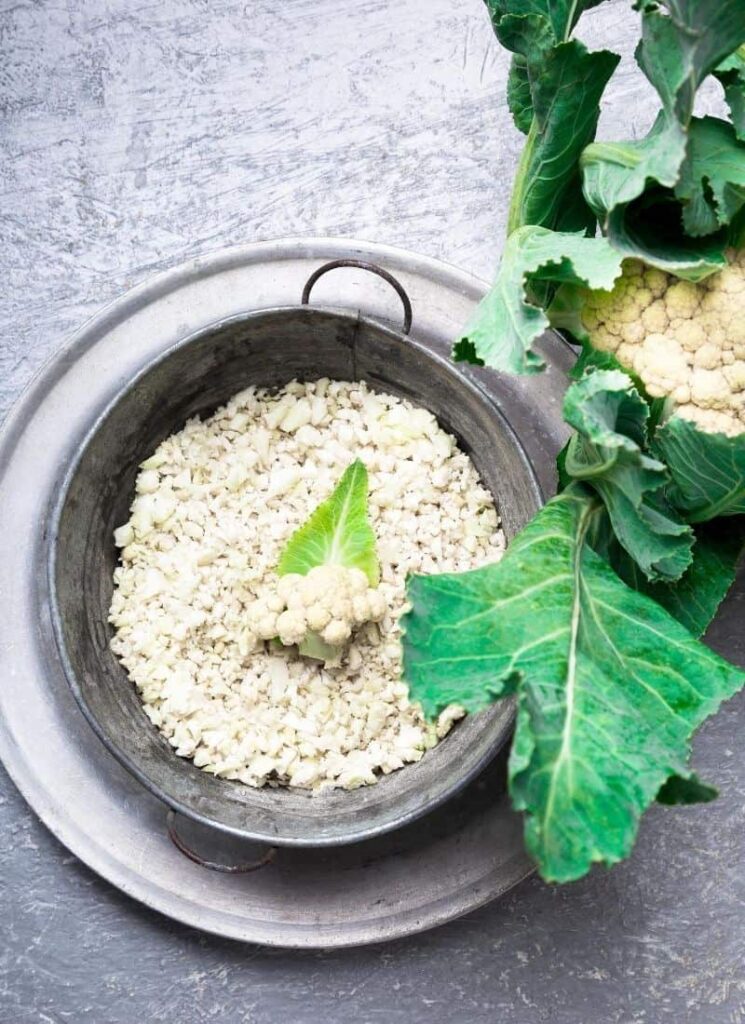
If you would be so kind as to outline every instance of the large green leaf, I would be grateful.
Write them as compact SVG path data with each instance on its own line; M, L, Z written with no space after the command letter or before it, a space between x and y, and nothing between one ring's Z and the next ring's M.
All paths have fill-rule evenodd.
M719 516L745 515L745 433L731 438L722 434L706 433L687 420L674 416L657 431L652 445L653 451L667 465L672 482L668 489L669 500L692 523L708 521Z
M683 206L672 189L664 189L656 186L648 189L642 196L625 206L618 206L609 214L605 224L606 236L615 249L625 257L641 259L647 265L656 267L680 278L697 282L726 267L729 238L726 228L712 234L700 237L691 237L685 233L683 222Z
M357 568L365 572L372 586L377 586L379 579L379 565L375 548L375 536L368 519L368 476L366 466L359 460L355 460L345 471L331 495L316 508L307 521L292 534L282 554L278 568L279 575L294 573L305 575L314 567L331 564Z
M514 54L511 60L508 73L507 88L507 98L508 106L516 126L522 133L527 135L530 129L533 115L532 100L526 59L518 54Z
M646 402L649 410L649 418L647 422L647 432L650 437L665 414L667 400L663 398L654 398L649 395L642 380L633 370L622 366L614 353L594 349L588 338L580 338L582 345L578 358L570 372L571 380L579 380L589 370L613 370L626 374L631 380L636 389Z
M610 214L616 207L623 207L641 195L649 181L672 187L677 183L680 167L685 155L686 141L685 130L674 120L670 120L661 113L645 137L637 140L591 143L581 154L580 163L585 198L604 227Z
M557 42L549 20L543 13L527 13L519 17L504 13L498 15L492 11L492 21L500 43L513 52L508 74L507 91L508 106L518 129L528 136L531 130L534 115L533 92L546 56Z
M454 701L474 712L499 697L518 690L518 717L509 770L513 806L525 812L526 845L545 880L566 881L582 876L596 860L612 864L630 853L641 815L671 775L687 777L691 732L745 681L742 674L696 640L657 603L627 587L587 542L594 517L604 513L596 499L576 485L547 504L513 542L500 562L469 573L411 578L408 591L411 608L404 621L404 671L413 695L430 716Z
M695 636L703 635L733 584L745 542L745 516L727 519L697 526L692 563L680 579L674 583L650 582L639 569L636 563L619 548L611 553L609 559L614 569L627 584L651 597L665 608Z
M676 175L648 174L670 187L648 186L643 194L636 199L635 169L639 166L640 155L662 129L660 118L648 137L639 143L604 143L603 159L589 159L587 151L581 157L586 197L600 219L609 240L618 251L686 279L698 281L725 266L728 235L726 227L745 203L742 181L745 174L745 146L736 139L730 127L715 118L692 119L688 137L688 158L676 169ZM668 149L663 145L660 151L664 156Z
M533 102L531 92L531 76L528 69L528 55L530 59L533 77L538 81L541 76L540 58L554 45L568 40L577 21L584 11L599 4L602 0L517 0L485 0L496 35L507 49L513 49L514 41L502 27L502 19L522 17L530 20L526 30L527 39L513 55L508 76L507 94L508 104L516 125L521 132L528 135L533 115Z
M745 247L745 206L734 219L730 225L729 232L729 239L731 247L737 251Z
M621 272L622 258L604 238L588 238L578 234L552 231L539 227L526 226L517 230L508 238L495 283L477 309L463 336L454 347L453 356L456 361L466 361L518 374L534 373L542 369L544 364L538 355L531 351L532 342L550 325L544 309L530 300L534 289L544 283L558 284L565 283L609 290Z
M569 478L581 481L595 490L605 505L617 540L648 579L676 580L685 572L692 560L693 532L666 503L660 492L669 479L665 466L645 453L649 408L626 373L610 370L595 370L567 388L564 404L564 418L576 431L569 441L563 462L563 471Z
M639 5L642 10L642 38L635 54L639 65L660 96L664 109L682 125L686 125L692 114L697 91L704 78L745 40L745 0L717 0L713 3L702 0L641 0Z
M714 69L713 75L722 83L736 134L741 141L745 141L745 44L739 48Z
M693 112L696 92L704 78L745 39L745 0L719 0L715 3L705 3L700 0L666 0L660 3L642 3L642 38L636 53L638 63L660 96L663 111L646 138L631 142L590 144L582 156L585 197L603 225L613 210L639 197L651 181L670 188L675 186L686 154L687 132Z
M607 51L591 53L580 42L570 39L571 31L584 10L597 4L600 0L486 0L495 32L501 44L514 54L508 78L508 103L519 129L528 135L514 182L508 225L508 232L526 223L565 230L591 231L596 221L583 198L577 160L583 148L594 136L598 118L600 96L618 62L618 56Z
M675 194L683 203L683 224L688 235L699 236L710 234L728 225L745 204L745 144L738 140L731 124L713 117L692 119L689 131L689 152L681 170L681 176L675 188Z
M745 145L737 139L731 126L715 117L692 118L688 127L686 157L678 167L675 176L650 172L650 166L642 161L642 155L650 150L650 161L658 151L667 160L668 149L664 139L661 148L657 149L657 136L663 131L664 119L660 118L648 137L638 143L616 143L600 144L582 155L585 195L601 221L608 239L625 256L639 258L648 264L693 281L701 280L726 264L726 250L730 240L727 228L745 206ZM650 186L637 198L636 169L645 166L645 180L651 178L672 187Z
M531 85L533 119L515 177L508 221L508 231L529 224L568 230L585 230L595 225L584 201L578 171L578 163L581 152L594 136L597 127L600 97L618 62L618 57L608 51L590 52L579 41L573 40L556 46L543 56L533 73L530 56L527 64Z
M604 0L485 0L495 31L499 38L502 20L507 16L534 16L545 20L555 42L567 41L583 12L599 5Z
M745 0L720 0L714 5L691 0L667 0L663 3L643 3L643 33L636 60L661 96L662 110L647 136L639 140L590 144L581 155L584 195L611 242L622 252L690 280L699 280L723 266L729 233L724 228L742 207L742 160L734 134L728 139L724 130L692 119L696 91L700 84L745 37Z

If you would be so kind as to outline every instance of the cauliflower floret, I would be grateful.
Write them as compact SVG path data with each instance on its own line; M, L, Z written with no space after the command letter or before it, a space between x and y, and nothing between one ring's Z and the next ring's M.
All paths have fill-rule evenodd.
M646 332L643 324L638 320L630 323L624 324L621 337L624 344L639 345L644 339Z
M646 331L652 333L665 331L669 325L669 316L663 299L659 299L643 309L641 313L641 322Z
M601 351L616 352L621 342L620 338L617 334L613 334L603 326L599 326L592 334L594 346Z
M626 260L621 277L611 291L589 293L582 314L582 320L592 344L599 351L613 352L624 367L638 374L651 397L672 398L679 415L693 421L703 430L734 435L745 432L745 322L741 300L745 300L745 250L728 254L729 266L699 283L683 281L654 268L645 268L638 261Z
M272 638L277 635L277 612L270 609L266 601L258 600L250 607L250 622L249 626L250 630L258 639L267 640Z
M663 300L669 319L680 318L685 320L693 318L701 303L702 293L698 286L692 282L683 280L670 284L663 296Z
M332 612L325 604L317 603L306 608L305 615L308 628L315 632L319 632L328 626L332 618ZM363 617L362 622L366 621Z
M735 393L745 391L745 361L740 361L724 368L723 373L728 383L731 390Z
M692 320L684 321L676 328L675 333L677 339L684 349L691 352L695 352L706 343L707 335L701 320Z
M290 646L301 643L308 630L307 621L302 609L290 609L282 612L277 616L275 632L283 645Z
M716 345L710 343L706 343L699 348L696 352L693 359L693 366L711 370L718 368L721 364L723 355L723 349Z
M655 298L660 298L664 293L668 284L668 277L666 273L656 268L648 268L644 273L644 281L647 288L651 291Z
M745 423L739 424L728 415L712 409L703 409L695 405L689 404L680 406L677 410L678 415L693 422L703 431L711 433L720 433L733 437L745 430Z
M338 647L342 646L351 635L352 629L351 623L343 619L332 619L320 634L324 642L332 646Z
M386 612L386 602L380 591L371 587L364 571L339 565L325 565L312 568L306 575L286 574L279 579L275 590L255 601L248 609L248 631L257 641L278 638L284 646L300 645L300 653L331 664L338 663L343 646L351 637L353 629L368 621L379 622Z
M633 367L646 383L650 394L662 396L672 392L687 381L690 371L685 352L676 339L663 334L651 334L646 339L645 343L637 348L635 353Z
M701 408L714 408L726 410L730 403L731 391L728 383L723 373L719 370L712 370L695 368L691 378L691 391L692 401Z

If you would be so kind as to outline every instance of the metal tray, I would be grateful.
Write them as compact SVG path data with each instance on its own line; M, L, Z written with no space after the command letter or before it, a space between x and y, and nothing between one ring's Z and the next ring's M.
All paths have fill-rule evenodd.
M270 945L305 948L355 945L391 939L439 924L492 900L531 872L523 850L520 819L511 812L504 790L504 758L498 758L463 793L420 822L384 837L334 850L281 850L269 861L260 847L220 837L191 822L167 823L165 807L129 775L102 746L79 711L65 681L52 635L42 552L50 511L64 474L92 422L126 381L183 333L187 309L189 329L252 310L297 303L307 277L320 264L332 259L364 259L393 270L413 301L412 337L443 354L486 289L483 283L444 264L389 247L338 240L292 239L241 247L194 260L137 287L91 320L41 371L6 420L0 438L0 578L4 599L0 630L0 757L23 795L49 829L86 864L124 892L180 922L223 936ZM553 489L553 458L564 438L560 412L566 372L574 356L555 336L542 341L549 370L533 378L501 378L486 371L472 370L519 434L545 493ZM350 269L330 275L318 284L312 301L330 308L358 309L384 322L399 318L395 297L378 278ZM209 870L185 857L173 839L226 871ZM264 865L251 873L229 869L254 860Z

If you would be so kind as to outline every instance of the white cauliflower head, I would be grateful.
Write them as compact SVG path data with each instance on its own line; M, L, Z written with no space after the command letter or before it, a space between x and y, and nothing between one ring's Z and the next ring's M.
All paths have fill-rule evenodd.
M371 587L363 570L337 565L322 565L313 568L305 575L290 573L280 577L275 590L255 601L247 610L249 631L257 641L277 638L285 646L298 645L302 654L332 663L338 661L344 644L349 640L355 628L369 621L381 621L386 611L385 601L379 589Z
M672 398L678 414L695 422L702 430L734 436L745 432L745 250L730 254L729 266L699 283L683 281L631 259L624 264L623 274L611 291L590 292L583 307L582 319L594 349L614 353L621 364L638 375L652 397Z

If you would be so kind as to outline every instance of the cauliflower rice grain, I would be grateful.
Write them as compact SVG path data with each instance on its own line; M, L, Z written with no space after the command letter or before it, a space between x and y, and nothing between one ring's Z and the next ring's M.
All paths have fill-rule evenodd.
M122 562L115 570L110 620L116 630L111 645L139 691L147 715L176 751L206 771L254 786L282 784L312 789L360 786L417 759L447 733L462 710L446 708L436 726L428 726L401 679L400 616L404 609L406 573L465 571L500 558L505 546L492 497L481 484L473 464L429 412L397 397L372 391L363 383L321 380L307 384L294 382L276 393L249 387L207 420L192 419L141 465L129 522L114 531ZM369 471L369 509L381 565L381 590L388 608L380 623L366 623L353 637L340 666L334 669L262 643L258 650L247 626L246 610L268 585L277 585L276 565L290 535L334 488L345 469L357 457Z

